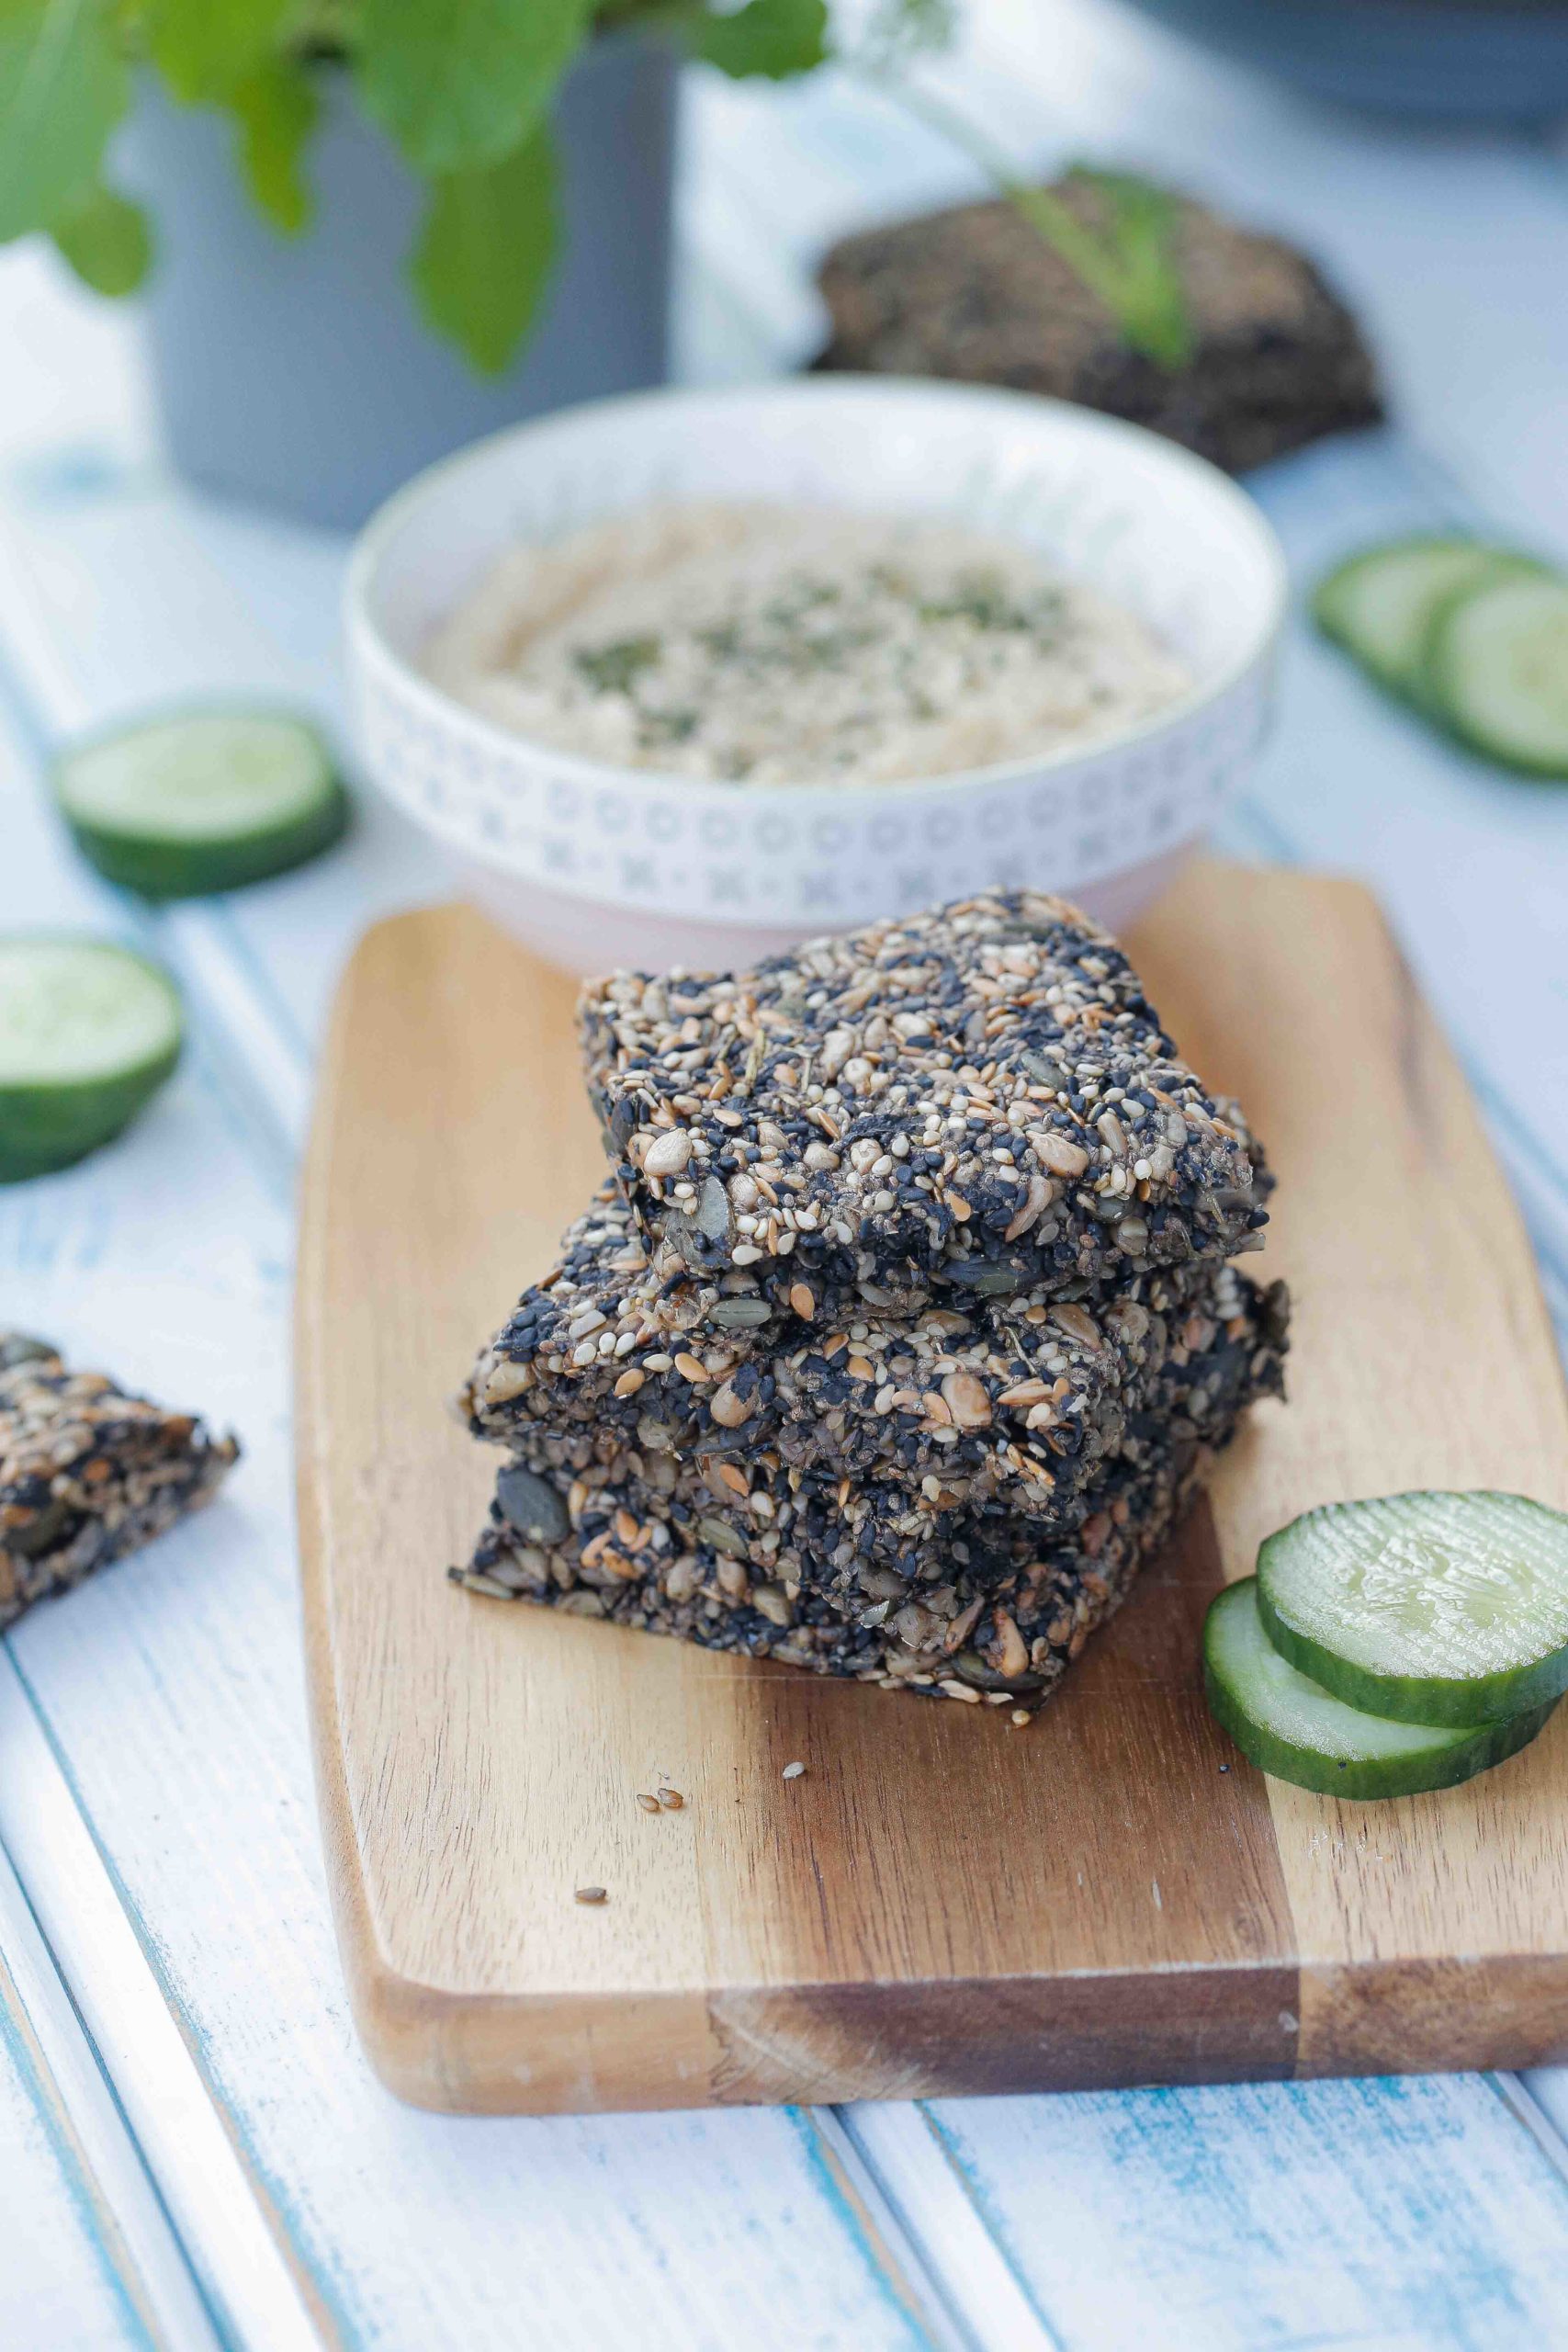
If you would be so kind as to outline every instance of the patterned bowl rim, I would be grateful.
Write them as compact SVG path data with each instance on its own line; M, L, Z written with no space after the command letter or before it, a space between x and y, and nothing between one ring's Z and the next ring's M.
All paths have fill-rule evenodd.
M389 641L374 615L378 587L389 546L417 508L440 497L460 472L491 463L501 449L545 439L565 424L610 425L684 405L694 417L774 405L965 409L1012 425L1023 421L1114 449L1134 445L1197 483L1251 544L1263 578L1258 608L1229 660L1188 694L1136 724L1092 741L937 775L856 784L763 784L746 786L748 804L806 815L863 804L915 804L1017 783L1036 785L1177 733L1214 707L1270 657L1283 628L1290 581L1283 549L1265 514L1247 492L1210 461L1143 426L1049 396L931 379L844 375L828 381L789 379L751 386L705 388L670 387L570 406L482 437L417 474L371 516L352 550L344 593L344 626L351 662L426 721L508 762L524 759L587 793L615 789L673 791L694 807L734 808L734 784L667 771L593 761L503 725L461 703L423 674Z

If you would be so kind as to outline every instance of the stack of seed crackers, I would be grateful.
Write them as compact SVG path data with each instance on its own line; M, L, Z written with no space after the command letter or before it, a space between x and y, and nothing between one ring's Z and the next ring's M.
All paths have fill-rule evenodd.
M506 1451L489 1521L460 1584L829 1673L1031 1715L1171 1529L1203 1467L1255 1397L1280 1393L1288 1306L1282 1284L1260 1291L1231 1261L1260 1245L1270 1178L1237 1107L1212 1096L1175 1053L1122 951L1074 909L1042 893L998 891L807 944L742 975L614 975L585 990L580 1022L588 1078L614 1172L476 1365L461 1399L473 1430Z

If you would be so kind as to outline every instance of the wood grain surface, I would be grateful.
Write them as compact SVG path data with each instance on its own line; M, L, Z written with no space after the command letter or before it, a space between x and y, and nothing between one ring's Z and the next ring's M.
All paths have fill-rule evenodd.
M1304 1795L1254 1774L1208 1723L1196 1668L1198 1625L1213 1589L1250 1568L1259 1534L1310 1501L1416 1484L1503 1484L1568 1500L1568 1410L1527 1243L1464 1090L1370 898L1352 884L1196 863L1132 944L1169 1026L1208 1080L1243 1093L1282 1180L1264 1270L1287 1274L1299 1298L1290 1408L1264 1407L1170 1551L1028 1733L985 1712L926 1703L456 1591L442 1574L472 1543L495 1464L442 1409L476 1345L539 1271L602 1165L570 1041L570 989L464 908L399 916L368 933L344 980L327 1052L306 1181L299 1297L300 1514L318 1770L340 1936L359 2029L384 2079L415 2102L460 2110L535 2111L1108 2085L1537 2061L1568 2049L1568 1727L1465 1791L1364 1809ZM662 1775L686 1793L681 1813L648 1816L634 1797ZM602 1908L572 1901L587 1880L610 1890Z

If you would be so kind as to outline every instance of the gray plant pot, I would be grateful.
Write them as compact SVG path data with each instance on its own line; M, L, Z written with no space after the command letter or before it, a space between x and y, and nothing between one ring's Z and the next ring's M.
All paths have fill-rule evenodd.
M501 379L476 376L459 354L424 327L402 271L424 201L422 187L354 104L342 69L323 68L321 124L309 164L318 210L305 237L283 238L254 209L235 170L231 126L213 111L178 108L149 83L125 131L122 176L153 210L158 256L143 305L168 450L180 471L201 486L331 526L353 527L413 472L468 440L578 399L654 386L666 379L676 64L663 49L621 37L597 40L569 75L557 108L566 243L536 333L515 366Z

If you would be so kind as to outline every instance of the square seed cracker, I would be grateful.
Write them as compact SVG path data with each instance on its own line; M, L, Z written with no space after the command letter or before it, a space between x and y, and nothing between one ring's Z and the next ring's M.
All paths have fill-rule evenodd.
M791 1468L833 1478L871 1476L916 1488L931 1478L978 1503L1005 1494L1009 1506L1044 1518L1066 1504L1119 1442L1129 1417L1143 1411L1168 1359L1177 1374L1242 1308L1245 1294L1235 1270L1205 1264L1143 1272L1112 1298L1074 1301L1043 1291L996 1297L953 1291L908 1311L881 1310L796 1274L764 1290L754 1271L692 1274L664 1244L648 1250L626 1203L608 1185L568 1233L557 1268L530 1291L476 1365L458 1402L475 1433L530 1459L545 1449L558 1467L580 1470L625 1452L743 1460L771 1449Z
M1063 900L1032 891L996 891L806 944L740 975L615 973L586 988L579 1013L586 1070L618 1177L642 1225L696 1271L795 1266L839 1284L931 1279L982 1295L1116 1284L1147 1267L1224 1259L1255 1243L1269 1178L1237 1108L1212 1095L1176 1054L1124 954L1106 933Z

